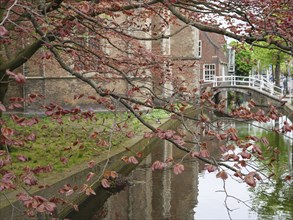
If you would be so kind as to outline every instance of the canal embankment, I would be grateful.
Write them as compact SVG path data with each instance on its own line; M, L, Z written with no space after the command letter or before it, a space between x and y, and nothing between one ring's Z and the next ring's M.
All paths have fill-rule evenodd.
M40 184L46 186L45 188L41 189L34 187L25 190L31 195L39 195L47 198L51 198L55 197L67 201L66 205L59 205L54 215L55 217L64 218L74 211L74 205L82 205L86 200L90 200L94 197L99 197L99 201L102 202L106 200L112 193L102 188L100 181L102 178L104 171L115 171L121 175L125 176L134 169L138 165L132 164L127 164L120 159L124 156L128 157L140 151L141 157L136 159L138 159L140 163L147 155L151 151L150 147L155 142L156 138L145 138L141 135L132 138L121 143L121 145L102 154L94 158L93 159L96 165L90 169L86 163L85 163L71 167L70 169L65 172L59 173L40 179ZM27 219L24 215L24 208L21 202L16 200L16 195L21 191L17 190L4 195L2 192L1 198L2 196L0 207L1 219ZM59 193L60 189L64 188L65 185L70 185L72 188L76 186L80 189L83 184L87 184L92 187L96 193L96 195L89 196L79 190L68 196ZM162 129L167 129L177 123L179 124L178 120L169 119L164 119L159 122L162 124L153 124L154 127ZM90 182L86 181L88 173L92 171L95 175ZM37 216L40 219L51 218L48 216ZM141 131L141 134L149 130L146 128ZM188 114L192 114L191 110Z

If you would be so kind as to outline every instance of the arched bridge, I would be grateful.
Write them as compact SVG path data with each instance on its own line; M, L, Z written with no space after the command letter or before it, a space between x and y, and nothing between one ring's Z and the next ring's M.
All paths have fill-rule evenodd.
M251 98L257 101L260 105L265 104L269 101L274 105L281 107L288 113L292 116L293 108L291 100L291 94L286 96L283 95L283 88L276 86L270 81L263 77L249 76L250 77L243 76L239 76L231 75L229 76L215 76L209 80L202 83L202 87L206 87L208 86L213 88L220 92L221 91L235 91L243 93L247 95L251 96ZM290 116L291 122L292 120Z
M209 80L202 84L205 85L212 85L213 88L222 88L222 90L229 90L240 89L257 91L262 94L266 96L270 97L274 99L281 100L283 96L283 92L281 87L276 86L270 81L263 77L249 76L250 77L243 76L239 76L232 75L228 76L214 76Z

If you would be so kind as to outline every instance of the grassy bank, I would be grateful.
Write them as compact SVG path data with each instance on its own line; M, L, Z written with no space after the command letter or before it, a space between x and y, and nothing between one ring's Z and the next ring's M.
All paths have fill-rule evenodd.
M123 146L123 142L138 135L142 137L142 126L136 118L128 113L124 112L103 112L101 113L96 113L90 118L83 117L82 114L76 115L76 119L72 121L72 116L65 116L61 117L62 123L58 120L53 120L49 117L40 117L38 123L31 126L22 126L15 124L11 118L6 115L7 126L15 130L14 140L18 140L20 144L23 139L27 140L19 146L12 146L10 154L12 159L12 163L9 168L14 170L16 174L20 174L25 167L32 169L37 169L41 167L52 167L54 173L65 171L75 165L82 163L107 152L109 148L114 149L122 146L126 148L130 146ZM144 119L151 123L158 123L158 119L167 118L168 114L163 111L155 110L151 112L142 114ZM32 118L26 118L27 121Z

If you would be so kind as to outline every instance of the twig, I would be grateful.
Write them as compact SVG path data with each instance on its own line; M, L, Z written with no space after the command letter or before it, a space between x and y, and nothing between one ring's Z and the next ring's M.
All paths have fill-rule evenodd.
M5 16L1 22L0 21L0 26L2 26L9 16L10 13L13 7L17 4L18 0L15 0L11 6L7 9L7 12Z

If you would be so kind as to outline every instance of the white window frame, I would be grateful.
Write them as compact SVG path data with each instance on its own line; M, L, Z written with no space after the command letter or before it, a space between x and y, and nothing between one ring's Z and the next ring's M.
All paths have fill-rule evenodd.
M198 43L198 55L197 53L199 59L200 58L202 57L202 40L199 40Z
M216 64L204 64L203 67L203 77L204 81L213 81L216 74Z
M85 33L79 33L75 31L74 41L81 46L85 47L90 50L92 50L96 49L96 45L99 45L95 43L92 43L92 39L94 42L96 38L96 36L91 34L90 33L88 29L83 32ZM84 63L80 61L76 61L72 64L79 69L84 69ZM92 63L95 65L97 64ZM82 70L81 72L83 72Z

